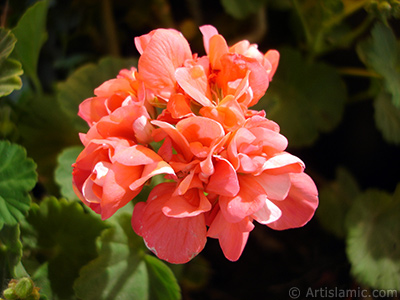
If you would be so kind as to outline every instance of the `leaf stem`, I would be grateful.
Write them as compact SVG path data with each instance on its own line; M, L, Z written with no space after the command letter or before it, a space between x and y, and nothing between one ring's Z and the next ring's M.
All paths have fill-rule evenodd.
M346 1L345 3L345 7L342 13L337 15L329 20L323 24L322 28L324 28L329 29L337 24L342 22L343 20L363 7L371 0L356 0L354 1Z
M342 13L338 14L322 23L318 31L317 32L313 41L308 44L312 45L310 58L311 60L315 57L323 53L334 49L336 45L334 45L328 49L324 49L323 42L326 33L330 31L333 27L342 22L346 18L365 6L365 5L369 0L356 0L352 1L347 1L343 10ZM370 23L371 19L367 18L362 24L349 34L341 41L336 44L343 44L349 42L356 37L365 30Z
M115 21L113 14L112 5L110 1L111 0L103 0L102 3L102 11L104 23L104 27L109 53L113 56L120 56L120 51L116 28Z
M3 12L1 16L1 18L0 27L4 28L6 27L6 23L7 17L9 6L9 2L10 1L6 0L4 5Z
M298 0L292 0L293 5L296 12L299 18L302 25L307 43L308 44L310 45L312 42L312 36L308 25L301 11L300 4L299 6Z
M361 68L346 67L344 68L339 68L338 71L341 75L355 76L360 77L377 78L381 78L381 76L377 73L373 71Z

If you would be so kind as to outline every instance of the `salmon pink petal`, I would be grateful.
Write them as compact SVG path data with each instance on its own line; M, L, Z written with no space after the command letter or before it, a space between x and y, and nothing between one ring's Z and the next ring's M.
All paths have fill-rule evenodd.
M102 195L102 191L96 183L96 177L98 177L96 173L96 171L94 171L85 181L82 187L82 195L86 204L100 204ZM96 163L95 170L96 168L101 162L97 164Z
M237 83L234 87L230 84L234 82L232 82L228 83L228 86L233 87L235 91L234 93L235 99L240 99L242 96L251 91L250 97L248 98L252 98L252 90L248 88L250 87L249 83L249 79L250 71L247 71L245 77L244 75L243 79L238 79ZM242 103L247 107L249 106L250 100L248 99L245 100L247 101L239 101Z
M218 139L214 140L213 144L210 146L207 158L200 162L200 166L202 174L204 174L206 178L214 173L214 165L213 158L215 153L219 153L222 149L226 142L229 138L230 137L230 133L229 133L224 136Z
M91 98L85 99L79 106L78 116L79 116L88 123L89 126L91 126L95 123L99 121L101 118L109 113L106 108L105 101L106 103L107 98L103 97L93 97Z
M150 41L153 35L155 34L156 30L154 30L149 33L138 37L136 37L134 38L134 42L136 47L140 54L144 54L143 53Z
M162 211L165 204L170 198L175 187L175 183L163 183L158 185L152 190L146 203L140 202L135 205L132 217L132 226L134 231L143 238L147 247L160 258L172 263L185 263L191 260L195 256L204 248L206 241L206 228L204 215L200 214L196 216L184 218L175 218L166 216Z
M121 92L128 94L131 90L132 92L132 87L130 81L124 78L119 78L115 79L111 79L103 83L98 87L94 90L94 94L99 97L108 97L116 93Z
M258 176L255 176L255 179L264 189L268 198L268 199L279 200L284 200L287 196L291 186L291 182L289 174L286 173L277 175L272 175L265 173L263 173Z
M129 166L134 166L150 164L156 162L163 160L159 155L152 150L144 146L140 145L134 145L124 149L115 154L111 161L117 161L122 164Z
M148 142L151 138L151 132L153 128L150 123L146 109L142 106L132 105L124 106L117 109L111 114L100 119L88 132L85 139L101 138L116 137L134 140L138 142ZM139 132L135 132L135 130L140 130Z
M176 124L176 128L186 139L189 143L194 142L199 142L205 146L211 146L214 140L224 136L225 134L224 130L220 123L208 118L196 116L194 117L190 117L182 120Z
M274 201L274 202L282 212L282 216L276 221L267 225L270 227L277 230L281 230L300 227L305 225L313 216L318 205L318 192L314 182L306 173L294 173L290 174L291 182L291 188L286 199L282 201Z
M213 106L207 95L210 95L210 91L208 89L208 80L207 75L201 65L196 65L194 66L178 68L175 73L176 80L185 92L187 94L201 105L204 106Z
M193 115L194 115L190 107L190 99L181 94L176 94L172 95L167 104L167 109L171 114L172 118L179 119L183 117L187 117Z
M219 203L221 210L224 217L228 222L235 223L239 222L249 216L256 212L264 205L267 198L264 190L261 185L258 184L252 176L239 175L240 191L236 196L232 197L220 196Z
M248 239L249 233L254 227L251 221L247 218L237 223L230 223L225 220L221 212L219 212L216 216L211 225L208 231L208 237L215 238L219 239L219 243L224 254L226 258L232 261L237 261L240 257L243 251Z
M101 214L101 210L100 203L94 200L92 201L88 201L83 195L81 191L81 190L78 189L74 183L73 188L73 189L76 194L82 202L96 213L99 214ZM94 183L92 181L87 183L85 181L84 185L88 184L89 185ZM86 188L85 186L84 188ZM89 188L91 188L90 186Z
M73 166L73 180L74 190L79 191L78 195L84 203L101 215L103 219L110 217L117 210L123 206L133 198L140 191L135 191L129 190L129 184L141 176L142 171L142 167L132 167L112 162L113 156L120 151L123 151L131 145L127 140L114 138L110 138L106 140L91 140L80 154Z
M239 169L240 165L240 161L238 148L243 144L251 144L256 138L248 129L244 128L239 128L229 144L227 150L228 158L236 170Z
M204 25L199 28L203 36L203 41L205 50L208 55L209 53L209 41L212 36L217 35L218 35L218 32L216 28L211 25Z
M120 208L124 206L134 198L140 191L139 189L133 191L128 188L131 182L139 179L142 173L142 168L126 166L118 163L114 163L107 173L104 184L102 187L101 210L101 216L103 220L104 220L110 217Z
M280 57L280 55L278 51L274 50L270 50L265 54L265 58L270 62L271 66L271 70L269 71L268 72L269 80L271 81L277 69Z
M221 101L217 107L202 107L200 110L200 114L205 117L215 120L221 124L227 131L232 131L236 130L245 123L245 117L243 111L241 107L233 95L228 95Z
M264 68L256 59L252 58L246 57L242 55L234 53L229 53L220 57L221 71L218 75L217 81L220 86L226 89L228 86L228 82L235 81L235 80L245 78L248 71L250 71L249 78L249 84L252 90L253 94L253 100L249 103L248 107L255 105L258 101L265 93L269 85L269 80L267 71Z
M175 71L177 68L182 67L185 61L192 58L192 54L188 42L178 31L171 29L158 29L153 34L147 44L138 62L138 67L139 73L146 86L157 93L162 98L166 100L173 94L175 93L175 86L176 82L175 75Z
M267 199L263 207L252 215L253 218L259 223L264 225L268 224L277 220L281 217L282 213L278 206L277 206L272 202Z
M180 195L184 195L189 189L197 188L198 189L203 189L203 184L199 178L200 177L196 176L195 169L192 169L186 177L180 182L179 183L173 195L176 196Z
M261 115L253 115L253 116L246 120L244 128L250 129L256 127L262 127L268 129L269 129L278 133L280 132L280 128L278 124L275 122L271 120L266 119L264 115L260 116Z
M154 176L162 174L165 174L170 175L171 180L176 178L176 176L174 171L169 164L164 161L161 161L150 164L144 166L143 169L141 177L129 185L130 190L135 190L140 188L150 179Z
M155 120L154 120L150 122L152 123L152 124L160 127L170 138L176 151L184 156L187 161L191 160L193 156L192 152L190 150L190 146L188 142L181 132L180 132L173 126L166 122Z
M251 173L254 175L258 174L262 168L265 162L266 158L261 156L249 156L245 154L239 153L238 156L240 162L240 166L237 170L238 172L243 173Z
M151 143L153 141L152 138L152 132L154 128L151 124L149 119L148 116L142 115L135 120L133 121L132 126L133 131L136 139L138 143L147 144Z
M286 152L281 153L276 155L272 157L266 161L263 167L263 171L267 173L272 175L276 175L286 173L299 173L304 171L305 165L299 158Z
M152 177L156 175L162 174L166 174L175 175L175 172L169 164L162 160L162 158L152 150L148 148L141 145L135 145L124 149L115 154L112 159L113 162L117 162L127 166L143 166L141 176L135 180L130 183L129 187L131 190L135 190L141 187L148 180Z
M231 164L226 159L220 158L218 162L215 165L215 170L209 179L208 186L207 184L206 191L209 193L214 193L223 196L232 197L236 196L240 189L238 177L235 170Z
M287 147L288 143L287 139L281 134L275 131L265 128L261 127L257 127L255 128L251 128L250 130L257 139L252 143L262 145L263 147L267 147L272 148L279 152L280 152L284 151Z
M229 49L227 44L226 41L223 36L218 34L211 37L209 41L209 51L208 55L209 57L211 67L215 70L220 70L222 69L221 58L227 53Z
M165 215L170 217L181 218L192 217L211 210L212 206L208 199L201 190L197 189L190 189L185 195L177 196L172 196L165 204L162 210Z
M229 48L229 52L234 53L236 52L237 53L245 55L246 51L248 51L249 48L251 44L250 43L248 40L243 40L236 43L232 46Z

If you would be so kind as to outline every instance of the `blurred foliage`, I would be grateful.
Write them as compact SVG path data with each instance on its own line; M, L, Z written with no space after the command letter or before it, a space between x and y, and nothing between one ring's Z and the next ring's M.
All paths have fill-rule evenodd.
M146 1L112 0L2 0L0 4L0 162L0 278L4 298L14 297L17 281L30 276L36 287L31 289L46 299L247 299L263 294L266 298L287 299L289 287L331 287L375 289L400 289L399 207L400 127L400 0L219 0L152 0ZM78 133L86 131L87 125L76 116L80 102L93 95L93 90L105 80L115 77L120 69L136 66L138 56L133 39L156 28L171 27L180 30L189 41L194 52L204 55L199 25L213 24L231 45L242 38L258 44L262 52L275 48L281 52L280 65L266 95L257 105L257 109L265 109L267 117L279 123L282 133L288 138L290 151L304 159L309 173L315 180L320 192L320 205L315 219L302 229L280 232L256 228L240 261L234 264L225 261L212 240L201 255L183 266L168 265L151 256L141 240L131 230L129 216L133 207L128 206L105 223L79 202L71 187L71 165L81 149ZM142 196L150 191L147 187Z
M113 218L116 223L113 227L103 232L100 241L101 245L98 257L89 264L83 268L78 279L75 283L74 288L78 296L83 299L117 299L121 297L129 297L132 299L176 299L180 298L180 289L172 272L165 263L156 258L145 253L146 248L141 237L137 236L131 229L131 215L126 213L121 213ZM93 290L92 286L99 287Z

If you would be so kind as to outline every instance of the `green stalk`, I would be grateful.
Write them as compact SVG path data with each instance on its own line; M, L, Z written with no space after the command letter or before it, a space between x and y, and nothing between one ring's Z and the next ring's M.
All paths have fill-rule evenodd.
M370 70L365 69L361 68L346 67L344 68L339 68L338 70L339 74L343 75L352 76L362 77L373 78L381 78L382 76L377 73Z
M323 28L328 29L329 29L336 25L340 23L346 18L365 6L371 0L359 0L351 2L345 8L342 13L328 20L329 21L323 24Z
M109 53L114 56L120 56L120 51L118 38L117 33L114 16L113 15L112 5L110 1L111 0L103 0L102 3L102 11L104 23L104 27L108 49Z
M300 6L298 2L298 0L292 0L292 2L294 6L294 8L299 18L302 25L307 43L308 44L310 45L312 42L312 36L310 30L306 21L303 14L302 14Z

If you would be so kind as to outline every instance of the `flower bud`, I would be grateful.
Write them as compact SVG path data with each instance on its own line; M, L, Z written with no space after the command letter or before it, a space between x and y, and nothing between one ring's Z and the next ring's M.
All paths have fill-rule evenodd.
M15 290L16 295L20 298L24 299L28 297L32 292L34 288L34 285L31 279L26 277L25 277L21 279L20 279L18 283L16 285L14 290Z
M3 291L3 295L5 299L6 300L13 300L18 299L18 297L15 292L13 288L7 288L7 289Z
M40 300L41 294L40 296L39 290L40 289L36 287L29 296L24 299L27 300Z

